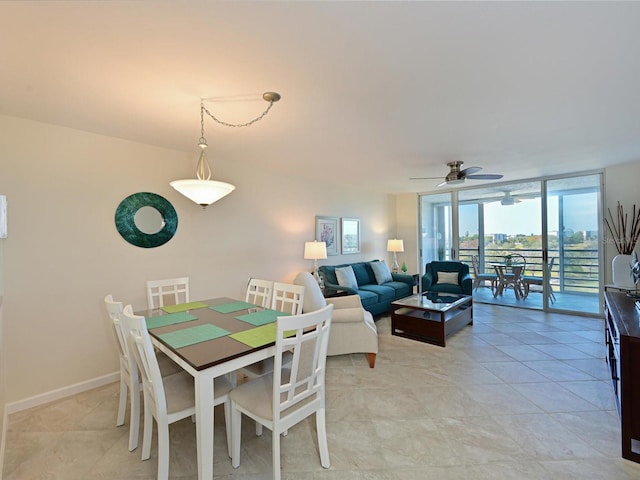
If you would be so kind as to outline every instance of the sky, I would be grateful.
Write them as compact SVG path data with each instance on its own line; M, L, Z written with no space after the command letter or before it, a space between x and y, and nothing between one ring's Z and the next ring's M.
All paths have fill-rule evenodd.
M519 203L509 206L502 206L499 201L485 204L485 234L504 233L508 235L523 234L527 235L531 234L540 235L542 230L541 223L541 212L540 199L524 199ZM589 194L564 196L565 229L570 229L574 232L586 230L598 231L597 206L597 194ZM477 233L478 226L477 215L473 208L460 208L460 235L464 236L468 231L470 235ZM553 232L558 230L558 197L552 195L548 200L548 231Z

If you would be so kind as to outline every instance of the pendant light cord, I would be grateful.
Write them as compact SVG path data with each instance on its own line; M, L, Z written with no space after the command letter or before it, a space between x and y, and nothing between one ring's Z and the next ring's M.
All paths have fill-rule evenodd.
M281 99L280 95L274 92L267 92L263 95L263 99L269 102L268 106L262 114L250 121L245 123L235 124L228 123L223 121L219 119L208 110L204 105L204 99L201 99L201 118L203 118L203 114L205 113L210 117L216 122L224 126L236 128L249 126L257 122L266 116L272 107L274 103ZM202 120L202 136L204 139L204 124Z

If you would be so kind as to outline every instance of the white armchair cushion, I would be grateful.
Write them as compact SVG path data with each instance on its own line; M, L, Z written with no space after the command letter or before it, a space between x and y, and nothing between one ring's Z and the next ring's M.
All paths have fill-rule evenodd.
M365 311L362 307L348 308L341 308L337 311L334 306L334 310L332 314L332 324L341 323L363 323L365 315Z
M344 296L333 297L326 299L327 303L332 303L334 306L334 314L336 309L353 308L363 308L362 305L361 299L359 295L348 295Z

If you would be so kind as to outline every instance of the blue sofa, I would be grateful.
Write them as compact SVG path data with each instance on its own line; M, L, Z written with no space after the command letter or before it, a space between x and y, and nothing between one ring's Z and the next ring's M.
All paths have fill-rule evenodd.
M357 262L355 263L319 267L319 272L324 282L325 291L345 291L349 294L356 294L360 296L363 307L373 315L378 315L388 312L393 301L413 295L413 277L409 275L391 273L392 280L378 285L370 262ZM351 265L357 281L357 289L339 285L334 269Z

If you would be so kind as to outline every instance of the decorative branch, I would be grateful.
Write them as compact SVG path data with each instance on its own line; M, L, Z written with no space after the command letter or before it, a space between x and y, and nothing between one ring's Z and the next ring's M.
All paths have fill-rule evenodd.
M618 201L617 210L615 219L609 208L608 211L609 218L604 219L614 241L614 243L619 254L632 254L640 237L640 209L636 209L636 205L634 204L630 227L629 236L627 236L628 216L624 212L622 205Z

